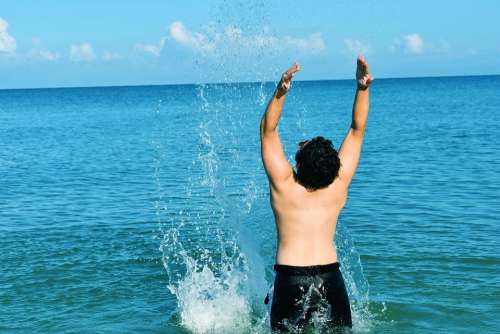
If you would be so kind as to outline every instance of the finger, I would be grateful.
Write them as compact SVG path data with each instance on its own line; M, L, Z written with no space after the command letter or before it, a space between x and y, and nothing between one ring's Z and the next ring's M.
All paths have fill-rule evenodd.
M370 75L365 75L362 80L363 82L363 86L367 87L368 86L370 85L373 80L373 77Z
M300 70L300 65L298 63L294 63L284 74L284 78L288 79L292 77L296 73Z
M363 66L367 63L366 62L363 56L361 55L360 54L357 58L357 64L361 66Z
M365 71L369 71L368 70L369 67L367 62L363 55L362 57L361 54L357 59L358 65L362 66Z
M366 60L363 57L362 63L365 71L368 75L370 73L369 66Z

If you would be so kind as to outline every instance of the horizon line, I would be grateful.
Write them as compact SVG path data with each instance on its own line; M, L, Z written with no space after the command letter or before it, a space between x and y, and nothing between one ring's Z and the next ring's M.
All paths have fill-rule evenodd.
M8 88L0 88L0 91L25 90L29 90L74 89L107 88L149 87L174 86L188 86L211 85L249 84L264 84L273 83L277 81L240 81L218 82L179 83L149 84L142 84L106 85L84 86L65 86L43 87ZM476 77L500 76L500 72L499 74L488 74L440 75L411 76L405 77L387 77L375 78L375 81L384 80L418 79L445 78ZM346 79L348 78L340 78L338 79L321 79L299 80L295 80L295 82L315 82L338 81L354 81L354 78Z

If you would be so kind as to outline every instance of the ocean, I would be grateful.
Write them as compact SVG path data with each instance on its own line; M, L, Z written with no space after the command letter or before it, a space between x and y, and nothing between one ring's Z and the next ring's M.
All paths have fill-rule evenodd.
M0 333L268 333L268 309L262 302L272 283L276 233L268 196L268 185L260 158L258 123L274 87L271 83L222 84L16 90L0 90ZM361 160L345 207L339 218L336 243L352 306L355 333L500 333L500 136L497 128L500 123L500 76L377 79L371 89L372 102ZM337 149L349 127L355 86L354 81L296 81L289 94L278 130L291 163L299 141L319 135L332 139Z

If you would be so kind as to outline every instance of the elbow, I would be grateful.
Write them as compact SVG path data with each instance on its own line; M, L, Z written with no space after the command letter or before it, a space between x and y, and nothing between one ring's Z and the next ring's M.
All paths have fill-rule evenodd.
M366 124L358 124L355 122L354 121L351 125L351 129L352 129L354 133L359 134L365 135L364 134L366 131Z
M264 135L275 131L276 129L276 127L272 128L268 126L266 121L263 117L260 123L260 131L261 135Z
M265 122L264 118L263 118L260 123L260 134L263 135L265 131Z

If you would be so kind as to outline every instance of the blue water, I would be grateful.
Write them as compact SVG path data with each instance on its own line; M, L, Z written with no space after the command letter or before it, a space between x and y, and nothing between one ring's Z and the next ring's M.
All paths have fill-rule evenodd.
M272 90L272 84L246 84L26 90L0 90L0 324L0 333L267 333L267 311L262 302L272 280L271 266L276 245L274 222L269 204L267 183L259 156L258 123ZM500 112L499 76L378 80L372 88L372 107L360 165L338 225L337 243L353 309L355 333L496 333L500 325L500 252L498 224L500 220ZM330 137L338 147L348 127L354 89L353 81L296 82L288 98L279 129L290 161L300 140L317 135Z

